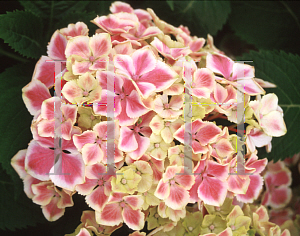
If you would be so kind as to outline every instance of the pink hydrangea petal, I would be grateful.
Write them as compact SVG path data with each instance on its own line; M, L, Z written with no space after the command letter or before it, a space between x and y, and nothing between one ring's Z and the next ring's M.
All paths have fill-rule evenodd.
M106 33L100 33L92 36L89 41L89 45L94 57L97 58L98 58L104 55L108 55L108 54L112 47L111 42L110 35Z
M184 134L185 130L184 129L184 125L182 125L173 135L175 139L176 139L182 143L184 143Z
M82 184L78 184L75 189L77 189L75 190L79 192L78 193L82 195L86 195L90 194L97 185L98 183L98 179L90 179L86 177L85 180L86 181Z
M211 142L221 133L221 129L213 123L207 123L205 126L200 129L200 133L199 131L196 136L199 141L200 141L201 145L205 146L206 145Z
M185 189L187 189L187 190L191 188L195 182L195 177L192 175L185 175L181 174L179 175L175 175L175 177L174 178L177 183Z
M174 138L173 139L173 135L169 127L165 127L163 130L162 128L161 135L163 139L166 143L170 143L172 142Z
M180 57L184 57L191 53L190 49L187 47L183 47L185 48L172 48L170 49L171 53L171 55L172 59L176 60L180 58Z
M218 155L222 157L226 157L230 155L230 154L235 151L234 150L231 144L228 139L223 138L217 142L215 146L216 151Z
M127 152L131 152L136 150L138 147L138 145L134 132L127 127L123 126L122 126L120 130L120 137L119 144L118 148L123 151Z
M54 134L55 120L42 120L37 124L38 130L38 134L42 137L50 137L54 138Z
M292 191L289 187L283 186L279 186L281 187L276 188L272 191L271 196L269 200L269 205L274 208L276 209L284 207L285 205L289 203L292 197Z
M54 186L50 183L52 182L43 182L36 184L32 185L32 192L34 193L34 197L32 198L33 202L39 205L45 206L45 205L49 204L52 199L54 194L55 194Z
M203 46L205 43L205 39L203 38L198 38L194 40L189 43L189 46L192 51L195 52L199 51Z
M119 205L119 203L112 203L110 204L106 204L101 212L96 212L96 219L97 223L100 223L104 225L111 226L117 225L123 222L122 212L122 208Z
M263 97L261 100L261 104L260 113L263 115L265 115L273 111L277 110L278 104L278 98L275 94L271 93L264 96Z
M130 228L134 230L141 230L144 226L145 221L144 220L144 213L141 212L141 210L134 210L130 207L125 207L122 212L122 214L124 221L127 225Z
M256 169L254 173L257 174L262 172L265 168L268 162L267 158L262 159L258 160L258 158L255 154L251 154L250 158L247 160L246 165L249 168L254 168Z
M74 205L74 201L73 203L71 192L64 190L60 191L55 188L59 195L60 195L60 199L57 205L59 209L60 208L70 207Z
M134 12L135 14L138 18L140 22L149 21L151 21L152 17L151 16L147 11L140 9L134 9Z
M139 117L143 115L149 111L143 104L141 101L141 99L137 91L133 90L132 91L128 97L126 99L126 110L127 114L130 118L134 118Z
M137 85L141 82L146 82L151 83L156 86L156 91L158 92L168 88L169 87L174 83L177 78L177 73L173 70L167 65L164 62L158 61L157 62L155 69L145 74L138 80Z
M89 231L85 228L81 228L78 233L78 234L75 235L77 236L90 236L90 235Z
M79 36L69 39L65 50L65 54L67 58L71 56L72 55L80 56L82 58L86 60L89 60L90 55L91 57L91 52L89 46L89 37L87 36Z
M192 93L195 97L200 98L209 98L210 96L210 91L208 89L204 88L193 88L192 91Z
M66 120L69 119L72 121L72 124L75 124L77 115L78 107L70 104L66 104L61 107L61 109L63 114Z
M152 119L156 114L154 111L150 111L148 112L142 116L141 115L142 121L139 125L140 129L141 127L141 132L143 132L150 137L150 136L152 132L150 132L151 128L150 129L149 125Z
M168 182L164 183L162 179L161 179L158 184L156 190L154 194L155 196L161 199L166 199L170 194L170 187Z
M216 162L209 160L207 163L207 173L208 173L216 177L221 180L225 181L227 179L229 172L229 165L227 164L222 165Z
M206 60L206 67L216 73L222 74L226 79L230 78L231 72L232 72L234 63L230 58L220 54L208 54Z
M95 80L94 75L93 77L90 73L86 73L79 77L79 80L78 78L77 83L80 88L86 90L84 91L89 91L93 89L95 85L95 84L99 81Z
M27 151L25 161L25 169L29 174L38 179L41 180L46 181L44 180L49 180L49 176L50 170L54 164L54 151L48 148L43 147L38 144L36 140L32 140L29 145Z
M32 191L32 185L40 183L41 181L35 178L28 174L27 174L23 181L24 185L24 191L28 198L32 199L34 197L34 193Z
M50 57L42 56L36 64L32 80L38 80L42 82L42 83L46 85L46 87L50 88L54 85L55 81L54 79L55 65L55 64Z
M260 175L256 174L249 176L250 180L250 184L249 185L246 193L244 194L237 194L237 200L244 203L253 203L254 200L258 197L263 185L263 179Z
M246 64L240 63L234 63L232 71L232 78L233 80L244 79L254 78L254 67Z
M276 185L276 186L287 185L291 185L292 180L290 171L282 171L272 174L272 183Z
M105 57L101 58L93 62L93 63L89 68L89 70L103 70L107 69L108 64L109 60L109 58L108 57Z
M284 135L287 131L285 123L283 119L282 113L281 113L278 111L273 111L265 115L261 120L261 125L264 130L268 135L273 135L271 136L278 137Z
M135 139L137 143L138 147L137 149L132 152L129 152L128 155L132 158L136 160L137 159L143 155L146 151L150 145L150 139L148 137L144 137L138 134L135 134Z
M135 51L132 55L133 64L135 68L135 74L139 76L140 76L154 70L154 69L156 66L157 61L153 51L148 48L144 49L143 49Z
M57 97L52 97L48 99L44 101L43 101L41 109L41 118L49 120L54 119L54 103L56 102L60 102L60 99Z
M90 179L96 179L98 180L101 176L102 178L103 174L107 172L106 167L101 163L96 163L96 164L89 166L86 167L86 177ZM106 176L105 174L104 176Z
M24 149L19 151L18 152L13 158L12 157L11 164L14 169L18 174L21 179L24 179L26 177L27 173L25 170L25 158L27 150L28 149Z
M256 147L262 147L266 145L271 142L272 138L272 137L266 134L261 130L256 128L252 128L254 129L249 133L247 138L251 140Z
M201 121L200 119L196 119L196 120L192 122L192 133L196 133L197 132L203 127L207 124L206 123ZM182 127L184 127L183 125Z
M187 190L182 187L177 185L178 184L174 184L170 186L170 193L169 197L165 199L165 204L169 207L175 210L181 209L186 206L189 201L189 194Z
M206 68L201 68L196 71L193 76L194 78L194 80L195 86L193 87L200 88L204 87L211 91L213 90L215 83L214 75L212 71Z
M72 80L73 81L68 81L65 85L62 90L62 93L66 99L70 102L74 104L76 104L75 98L80 97L82 97L83 90L77 85L76 81Z
M130 78L135 74L135 69L134 65L133 60L129 55L116 55L114 58L114 64L117 69L118 69L117 72L118 73L122 74Z
M202 182L202 177L200 177L196 176L195 181L195 182L192 187L191 187L189 191L190 199L189 201L192 203L198 202L199 201L198 190L199 186Z
M166 169L165 173L163 175L163 181L165 182L174 177L175 177L176 173L180 173L183 172L183 167L175 166L168 166Z
M45 217L48 221L55 221L64 215L65 209L61 209L57 207L57 202L58 204L59 198L57 197L53 197L51 201L48 205L44 206L42 206L42 211Z
M218 83L216 83L216 86L214 92L214 97L216 101L216 102L221 103L223 103L227 97L228 95L228 93L226 89Z
M150 125L150 126L154 134L155 133L157 135L159 135L161 131L164 127L164 123L162 118L161 118L157 115L151 120Z
M114 13L122 12L133 13L134 10L133 9L128 3L118 1L113 3L112 3L109 9L110 9L111 12Z
M82 22L78 22L75 24L69 24L67 28L64 28L60 30L60 33L64 35L69 39L69 38L78 36L82 35L87 36L89 31L86 24Z
M97 136L95 132L93 131L86 131L79 135L75 134L73 137L74 143L78 150L81 151L84 145L88 143L94 143L96 139Z
M93 144L87 143L89 144L84 145L84 146L82 149L82 157L86 165L92 165L97 163L98 162L102 161L103 155L103 151L102 151L97 143Z
M125 43L121 43L115 46L114 49L116 52L116 54L122 54L126 55L126 54L128 55L133 53L133 51L132 44L129 42L123 42Z
M194 154L205 153L207 153L208 149L207 147L203 146L198 142L193 140L192 143L192 149Z
M47 87L43 83L38 80L33 80L28 84L22 88L22 97L25 104L27 108L31 115L35 115L41 108L43 101L51 97L50 93Z
M107 202L108 201L108 197L104 192L104 188L103 186L99 186L88 195L86 197L86 202L89 206L95 210L100 212L103 208Z
M138 82L138 84L134 82L134 84L136 87L136 88L141 94L143 98L147 98L154 92L156 88L155 85L147 82Z
M132 118L128 117L126 110L127 109L122 109L122 110L118 116L115 118L119 120L119 125L122 126L129 126L134 124L138 119L139 118ZM121 107L126 107L126 102L125 100L121 100Z
M239 194L245 194L247 190L250 183L250 179L247 175L247 178L242 178L238 175L231 175L228 180L228 190L234 193Z
M123 198L128 205L134 210L136 210L140 209L144 202L143 197L139 195L134 195L130 196L126 196Z
M55 60L64 60L66 59L65 55L65 51L67 43L67 40L57 29L54 34L52 36L48 46L47 47L47 53L49 57Z
M280 236L291 236L291 234L289 230L287 229L285 229Z
M92 64L90 61L75 61L73 65L72 66L72 71L74 75L81 75L87 72L91 72L90 71L89 67L90 68Z
M73 124L71 120L69 118L68 120L62 123L61 128L62 138L68 140L72 139L71 138L71 134L73 126Z
M250 79L242 79L238 80L238 85L239 83L242 87L242 92L244 92L250 95L264 94L265 92L263 88L252 78Z
M147 28L143 31L142 35L140 35L140 38L145 39L156 36L159 34L163 33L162 32L158 27L154 26L151 26Z
M165 55L166 54L170 54L170 48L160 40L156 37L154 37L154 39L151 43L151 45L155 48L161 53Z
M73 126L71 133L71 135L72 139L68 140L64 139L62 139L62 148L63 150L67 150L72 153L72 152L77 153L77 149L75 145L74 146L74 142L73 138L75 134L77 134L75 135L81 134L81 129L79 127Z
M96 17L92 22L104 30L112 34L117 34L124 33L128 32L131 28L136 27L138 23L138 19L135 14L131 14L126 12L118 12L120 13L111 14L107 16Z
M182 95L176 95L172 96L170 100L169 105L173 110L178 110L182 108L184 101L184 96Z
M76 185L78 184L82 184L84 181L85 170L85 166L81 156L79 153L68 154L62 153L62 158L58 160L58 162L52 167L50 171L51 173L55 173L55 175L50 175L50 179L52 180L54 184L62 188L72 191L74 190Z
M227 191L227 183L220 180L214 177L206 177L208 178L204 178L198 189L198 195L201 200L206 204L212 205L215 206L221 206L223 203L226 197Z

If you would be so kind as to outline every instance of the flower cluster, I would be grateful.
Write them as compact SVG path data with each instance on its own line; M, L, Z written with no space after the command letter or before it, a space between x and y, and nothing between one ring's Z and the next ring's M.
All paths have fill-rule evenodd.
M83 212L80 224L72 235L109 235L124 224L135 231L132 236L146 235L142 231L147 220L147 230L155 229L148 235L223 235L252 235L256 232L261 235L289 235L288 229L282 232L278 226L270 222L264 207L248 205L258 198L263 188L263 179L261 175L267 164L267 159L258 159L256 147L266 147L270 152L272 137L284 136L286 128L276 94L265 94L264 88L270 84L254 77L254 67L235 62L214 46L212 37L208 35L207 40L190 35L188 28L183 26L175 27L159 19L152 10L134 9L126 3L114 2L110 8L111 14L95 18L91 21L99 27L91 37L86 24L78 22L55 32L48 46L47 56L42 56L36 65L32 80L23 90L23 100L30 114L34 116L31 126L33 138L26 150L19 151L12 159L12 164L24 182L24 191L33 202L40 205L46 218L50 221L58 220L64 213L65 208L73 206L72 196L76 193L83 195L91 210ZM265 176L268 191L263 195L263 204L276 207L290 200L290 192L285 188L291 183L287 172L276 164L268 167L269 172ZM245 140L237 135L237 127L244 118L247 125ZM244 144L247 152L244 156L243 174L236 172L241 163L239 157L242 153ZM52 96L50 92L60 78L61 88L55 88L56 96ZM58 63L62 72L53 79L53 74ZM275 196L284 193L284 200L279 201ZM58 102L62 117L56 117ZM60 142L59 149L55 143L59 138ZM251 101L251 96L257 98Z

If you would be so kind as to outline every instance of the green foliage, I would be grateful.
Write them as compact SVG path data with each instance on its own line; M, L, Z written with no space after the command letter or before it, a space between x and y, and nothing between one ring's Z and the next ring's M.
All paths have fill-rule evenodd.
M267 93L274 93L278 96L279 104L283 110L284 114L284 118L287 128L287 132L284 136L272 139L272 149L271 153L267 154L269 160L277 161L281 159L282 160L295 154L300 152L300 148L299 144L300 136L300 92L299 90L300 86L299 73L300 75L300 56L298 55L288 54L282 51L265 51L263 50L259 52L251 51L248 55L243 55L243 59L252 60L254 64L256 77L273 83L277 85L277 88L267 89Z
M78 12L85 8L89 3L89 1L20 1L21 4L25 9L42 18L49 18L49 16L55 20L59 20L60 19L71 12L78 11Z
M286 1L233 1L231 5L232 7L232 12L229 18L229 24L236 34L249 43L253 44L260 49L267 49L271 50L278 49L299 53L300 51L297 46L300 39L300 27L299 20L300 10L299 3Z
M37 223L45 221L44 220L39 206L32 203L23 192L16 200L15 197L15 191L14 187L15 183L11 181L11 179L0 166L0 190L1 194L0 201L0 229L5 230L5 229L14 230L27 227L28 226L33 226ZM20 178L18 181L21 182Z
M12 157L21 149L26 149L32 137L30 130L30 126L32 118L24 104L22 98L22 93L21 89L28 83L30 82L31 78L32 69L26 65L17 65L7 69L2 73L0 75L0 82L1 80L0 88L1 92L0 97L0 134L1 132L0 147L1 153L0 162L5 171L14 179L15 179L16 174L10 163Z
M169 6L173 12L174 10L174 1L172 0L168 0L166 1Z
M191 1L174 1L174 7L177 11L176 10L176 14L178 18L179 24L184 24L190 28L194 28L196 35L204 37L208 34L215 35L222 27L226 23L229 13L231 12L230 3L229 1L197 1L193 0Z
M9 44L14 50L18 52L24 56L34 58L38 58L45 50L41 45L41 34L43 27L41 19L32 13L27 11L17 11L13 12L9 12L5 14L0 15L0 38L4 39L4 42Z

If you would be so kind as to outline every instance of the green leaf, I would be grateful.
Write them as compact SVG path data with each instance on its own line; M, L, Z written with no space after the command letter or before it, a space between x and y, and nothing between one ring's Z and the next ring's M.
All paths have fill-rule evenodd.
M190 1L174 1L174 6L177 19L178 17L177 25L184 24L194 30L197 35L204 37L208 34L215 35L222 27L226 22L229 14L231 10L230 3L229 1L197 1L194 0Z
M93 19L98 15L94 12L88 12L88 13L85 11L78 12L80 11L76 11L74 12L70 12L66 15L61 18L55 25L56 30L57 29L64 28L68 26L68 24L72 23L74 24L77 22L85 22L83 23L87 24L88 28L92 35L93 33L94 35L94 30L95 30L99 27L94 24L90 22Z
M300 37L300 25L299 23L300 7L299 3L286 1L233 1L231 5L232 7L232 12L229 17L229 24L236 34L249 43L254 44L258 49L262 49L275 50L273 49L283 50L295 53L299 53L299 47L297 47Z
M243 59L252 60L254 64L256 77L273 83L277 85L277 87L272 89L266 89L268 93L274 93L278 96L279 102L279 106L283 109L285 122L287 127L287 132L284 136L272 139L272 149L271 153L267 154L269 160L277 161L280 159L282 160L295 154L300 152L299 139L300 141L300 82L299 78L300 72L300 56L298 55L288 54L283 51L267 51L263 50L259 52L253 51L246 55L243 55Z
M47 19L52 16L53 19L59 19L64 16L74 11L82 11L89 3L89 1L20 1L20 3L24 8L24 9L29 11L42 18L46 18Z
M0 38L4 39L4 42L9 44L14 50L18 52L22 55L28 57L35 58L39 58L43 53L46 50L40 46L41 39L43 26L40 18L30 12L24 11L16 11L12 12L8 12L5 14L0 15Z
M167 3L170 7L173 12L174 10L174 1L172 0L168 0L166 1Z
M22 93L21 89L28 83L30 82L33 69L32 67L25 64L20 64L7 69L2 73L0 75L0 88L1 92L0 97L0 131L1 135L0 142L0 148L1 152L0 159L0 163L5 171L11 176L12 180L18 180L18 176L15 172L10 163L12 158L19 150L27 148L32 136L30 129L32 118L24 104L22 98Z
M27 197L24 193L16 200L14 200L14 184L15 184L0 166L0 193L1 191L0 200L0 229L4 230L6 229L10 230L14 230L27 227L28 226L34 226L40 222L45 222L44 218L41 211L40 206L36 205L29 199ZM19 182L23 182L20 180L19 178Z

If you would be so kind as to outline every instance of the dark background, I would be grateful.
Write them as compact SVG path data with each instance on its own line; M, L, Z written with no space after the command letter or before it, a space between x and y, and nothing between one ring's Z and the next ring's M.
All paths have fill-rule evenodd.
M181 11L188 5L190 1L173 1L174 7L173 12L166 1L124 1L130 4L134 8L146 9L147 7L152 8L160 19L164 20L168 23L178 26L182 24L189 27L192 35L206 38L207 33L212 33L216 47L223 51L229 56L235 59L240 57L251 50L283 50L288 53L299 54L300 50L299 44L300 40L300 26L299 21L300 3L296 1L270 1L266 2L252 1L230 1L230 12L226 17L224 24L219 27L208 27L209 23L205 21L209 16L196 9L189 9L184 13ZM14 231L6 230L0 230L0 235L7 236L22 235L39 236L37 235L50 236L64 235L66 233L72 233L80 223L81 212L88 209L83 197L75 194L73 198L74 202L74 207L66 209L65 215L56 222L48 222L44 217L41 211L40 206L36 205L22 193L17 193L15 186L8 186L6 191L14 191L18 199L14 199L18 207L26 207L31 214L25 214L21 216L29 221L32 217L32 226L20 226L16 220L15 225L16 228L22 228ZM45 15L38 16L43 19L43 32L41 32L40 42L43 48L39 55L46 55L46 46L55 30L61 28L66 27L70 23L75 23L80 20L85 22L90 29L89 34L92 35L97 27L88 21L93 19L98 15L105 15L109 13L109 7L112 1L91 1L82 9L75 9L66 16L62 14L50 24L49 17L47 9ZM23 56L12 48L0 38L0 60L1 62L0 73L13 66L22 63L24 70L18 73L25 75L24 85L30 82L35 65L39 58L30 58ZM0 14L4 14L17 10L24 10L24 6L17 1L0 1ZM11 219L11 224L14 225L13 219L18 219L14 210L10 211L0 209L1 220L7 217ZM127 235L133 231L124 226L123 228L116 231L111 235ZM1 168L0 172L3 180L11 181L9 175ZM23 120L29 128L32 117L28 114ZM0 207L5 205L9 199L0 197ZM57 9L54 8L54 12L60 13L65 5L57 5ZM22 190L22 181L12 183ZM218 6L221 0L214 5L215 11L219 11ZM218 16L212 16L211 21L217 20ZM6 195L7 192L1 191L0 195ZM29 143L30 139L30 133L26 137ZM67 6L71 2L65 2ZM0 18L0 27L2 22ZM243 58L245 60L252 58ZM21 148L26 148L26 145Z

